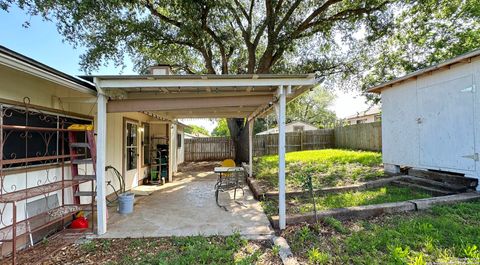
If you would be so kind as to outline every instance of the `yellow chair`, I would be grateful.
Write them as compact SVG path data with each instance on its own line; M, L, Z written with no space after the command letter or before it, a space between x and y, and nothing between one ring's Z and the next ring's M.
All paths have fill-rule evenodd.
M221 165L223 167L235 167L236 165L234 160L230 159L227 159L223 161L222 160Z

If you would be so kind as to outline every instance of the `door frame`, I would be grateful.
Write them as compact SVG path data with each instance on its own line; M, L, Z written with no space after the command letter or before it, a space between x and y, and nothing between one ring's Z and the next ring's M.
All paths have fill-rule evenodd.
M141 165L139 165L140 160L139 148L139 144L138 129L141 123L137 120L125 117L123 117L122 126L122 174L125 182L126 180L126 175L127 171L132 171L135 169L127 170L126 169L126 152L127 154L126 140L127 134L126 136L127 123L134 124L137 126L137 156L137 175L140 174Z

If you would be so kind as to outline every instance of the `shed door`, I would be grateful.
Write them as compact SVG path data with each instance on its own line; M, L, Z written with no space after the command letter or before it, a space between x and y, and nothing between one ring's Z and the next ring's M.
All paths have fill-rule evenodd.
M418 89L419 109L419 115L417 122L419 126L420 160L421 165L427 167L446 170L451 169L470 171L475 171L475 161L478 157L475 153L474 140L474 97L475 89L473 83L473 76L470 75Z

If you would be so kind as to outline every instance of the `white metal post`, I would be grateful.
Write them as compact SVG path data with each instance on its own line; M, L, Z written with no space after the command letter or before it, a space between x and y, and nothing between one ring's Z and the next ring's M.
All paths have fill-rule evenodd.
M248 173L251 178L253 175L253 133L254 123L254 119L252 119L248 122L249 136L249 171Z
M107 132L106 128L107 124L107 116L106 109L107 99L105 95L99 93L97 101L97 137L96 172L96 176L97 196L96 194L97 202L97 234L101 235L107 232L107 218L106 195L105 173L106 157L106 146Z
M280 229L286 229L286 213L285 190L285 144L286 141L285 136L285 127L286 105L286 92L283 86L279 86L278 91L278 101L275 106L277 110L277 119L279 131L278 147L279 165L278 171L279 181L279 225Z

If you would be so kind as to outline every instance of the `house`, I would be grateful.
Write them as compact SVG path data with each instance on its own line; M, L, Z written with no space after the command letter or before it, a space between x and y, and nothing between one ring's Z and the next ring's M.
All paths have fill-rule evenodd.
M318 128L311 124L305 122L299 121L295 121L285 125L286 127L286 132L298 132L307 131L318 130ZM257 135L279 134L278 133L279 131L277 126L276 128L269 129L256 134Z
M345 118L346 123L349 125L366 123L370 123L378 121L382 120L381 119L381 109L377 107L372 107L367 110L359 112L358 112L354 115L349 116Z
M62 177L59 152L63 143L57 134L62 131L43 131L39 129L51 127L65 129L72 124L92 124L96 122L95 104L97 93L96 85L84 79L66 74L32 59L0 46L0 118L2 143L0 150L3 155L0 170L2 181L1 203L8 203L13 195L19 195L15 202L18 209L29 209L17 211L17 220L22 220L36 213L42 213L47 209L46 200L54 203L56 208L62 207L62 199L65 205L73 202L72 185L67 185L69 189L55 189L55 185L72 178L70 170L65 170ZM177 157L171 161L167 179L171 181L177 165L183 162L183 125L171 119L163 118L148 112L110 113L107 120L106 155L105 164L113 167L122 173L125 189L128 190L142 184L149 175L149 169L154 157L154 150L158 144L168 145L169 157ZM112 185L106 189L107 196L120 188L119 181L110 174L106 178ZM2 220L12 220L12 209L8 209L2 212ZM46 192L34 192L20 196L21 191L39 187ZM93 166L86 165L80 169L92 174ZM86 183L81 184L82 190L92 190ZM26 241L25 235L17 242L19 246ZM17 126L18 131L12 131L6 126ZM89 203L89 198L82 198L82 203ZM0 227L8 227L9 222L3 222ZM22 126L25 130L19 131ZM29 138L25 138L25 132ZM6 248L2 247L4 253Z
M179 163L183 162L184 126L177 120L185 118L244 118L248 120L249 132L249 161L252 166L253 123L256 118L272 110L274 106L279 110L278 121L280 126L279 141L279 203L280 227L285 228L286 221L285 202L285 123L286 103L319 84L313 74L283 75L169 75L170 70L164 65L154 66L149 75L103 75L76 77L64 73L4 47L0 47L0 151L3 155L0 164L0 221L0 238L2 253L13 253L15 261L16 250L33 241L31 235L55 224L64 224L72 214L82 210L90 214L93 231L100 235L107 233L107 197L120 188L119 180L107 171L108 166L115 167L121 174L127 191L141 184L158 164L164 164L166 158L167 169L161 168L156 171L167 173L165 181L174 181L174 173ZM96 144L89 142L85 146L85 138L94 138ZM83 152L68 149L83 148ZM96 135L90 133L92 124ZM71 127L75 123L83 126ZM249 174L253 171L250 165Z
M480 149L480 102L477 93L480 86L480 49L465 54L430 67L409 74L371 88L367 91L381 94L382 102L382 145L383 159L386 169L391 172L398 172L401 166L432 170L451 172L474 178L480 178L480 161L478 153Z
M194 132L190 133L185 133L185 139L202 138L210 137L210 136L203 134L199 132Z

